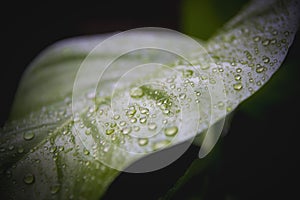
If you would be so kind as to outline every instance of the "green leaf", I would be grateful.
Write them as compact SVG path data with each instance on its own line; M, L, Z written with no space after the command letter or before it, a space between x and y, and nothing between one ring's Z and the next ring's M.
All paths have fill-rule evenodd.
M167 31L157 37L151 30L136 32L123 37L114 36L116 44L106 43L108 35L70 39L53 45L43 52L29 67L23 77L16 95L9 121L1 132L0 152L1 192L5 198L28 199L98 199L119 173L116 169L125 170L139 159L149 155L161 155L163 147L178 147L180 143L193 139L195 131L199 134L207 130L199 155L204 156L211 150L218 138L224 122L224 117L266 83L281 65L293 40L299 21L298 9L299 1L257 1L250 4L204 45L208 53L191 45L184 39ZM186 55L190 63L174 54L151 49L129 52L120 57L128 49L133 49L145 43L154 47L161 45L180 47L175 53ZM144 63L150 63L156 67L131 68ZM154 130L161 130L160 134L145 140ZM101 41L105 48L99 51L95 48ZM114 57L118 58L105 70L107 63ZM125 77L121 76L129 70L134 70ZM155 84L141 84L152 80ZM98 74L103 74L101 80L97 79ZM156 65L152 63L161 63L169 66Z

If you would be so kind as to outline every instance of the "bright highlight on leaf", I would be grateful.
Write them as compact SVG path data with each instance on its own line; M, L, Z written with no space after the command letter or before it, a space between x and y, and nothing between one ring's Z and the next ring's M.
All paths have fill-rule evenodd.
M102 196L119 172L115 169L130 169L131 164L150 153L160 154L164 147L178 147L195 136L193 132L200 134L208 130L199 154L202 158L211 150L218 138L223 126L222 120L243 101L265 84L281 65L293 41L299 22L299 1L271 1L254 1L207 42L202 44L206 49L197 48L184 39L167 31L158 37L150 31L130 32L124 37L113 36L115 43L107 43L108 35L70 39L53 45L39 56L26 71L20 84L13 107L10 120L2 130L0 146L1 174L1 192L5 198L26 199L97 199ZM157 47L162 44L174 49L173 53L146 49L135 51L125 51L145 44ZM109 68L104 67L115 57ZM178 57L181 53L186 57ZM100 42L102 47L97 46Z

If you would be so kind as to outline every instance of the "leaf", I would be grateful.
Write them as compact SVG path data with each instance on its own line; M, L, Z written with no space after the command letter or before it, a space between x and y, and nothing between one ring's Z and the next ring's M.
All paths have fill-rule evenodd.
M154 156L154 160L160 158L172 157L177 147L187 148L194 136L207 130L199 155L203 158L215 144L223 127L224 117L269 80L272 75L281 65L293 40L299 21L298 9L299 1L256 1L249 5L217 34L204 44L205 49L197 49L193 42L188 44L189 39L167 31L157 34L153 30L133 32L121 37L117 34L113 36L115 43L108 43L108 35L70 39L56 44L47 49L33 62L24 75L15 98L9 122L2 130L0 147L1 171L1 192L5 198L28 199L98 199L118 174L118 170L134 171L144 164L136 160ZM164 45L174 49L173 53L158 51L150 48L137 51L127 51L140 46L157 47ZM156 67L131 68L144 63L150 63ZM153 130L161 130L160 133L146 140ZM113 58L117 59L105 70L106 65ZM156 65L152 63L162 63L169 66ZM125 126L131 124L139 123L139 130L136 125ZM186 60L176 55L185 55ZM97 79L98 74L102 74L102 79ZM102 48L96 46L101 42ZM151 80L151 84L144 84ZM162 151L166 147L173 147Z

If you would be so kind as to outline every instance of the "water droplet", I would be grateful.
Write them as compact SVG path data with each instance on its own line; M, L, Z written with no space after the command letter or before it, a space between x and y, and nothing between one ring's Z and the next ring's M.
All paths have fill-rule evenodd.
M148 139L146 138L140 138L138 139L138 143L140 146L144 146L148 144Z
M108 152L110 148L109 146L105 146L103 149L104 152Z
M120 115L114 115L113 119L116 120L120 119Z
M130 91L130 96L133 98L141 98L144 94L143 90L139 87L135 87L134 89L133 87Z
M256 83L259 87L260 86L262 85L261 81L257 81Z
M219 101L217 105L217 106L220 110L224 109L225 104L221 101Z
M118 125L114 122L113 121L110 125L111 128L113 128L117 126Z
M90 135L91 134L91 130L89 129L88 128L85 132L86 135Z
M137 118L134 117L130 119L131 124L132 123L136 123L137 122Z
M248 51L244 51L245 54L248 60L252 60L252 56L250 52Z
M149 109L141 107L140 108L140 113L143 114L148 114L149 113Z
M33 184L35 180L35 178L33 174L29 173L27 173L24 177L23 179L24 183L29 184Z
M126 122L125 121L121 121L120 124L120 126L125 126L126 124Z
M241 68L237 68L236 71L237 73L241 73L242 71L242 69Z
M221 68L218 68L219 73L220 72L224 72L224 69L220 67Z
M242 77L241 75L237 74L235 76L235 80L238 81L240 81Z
M148 125L148 129L151 131L155 130L157 127L158 126L154 123L149 123Z
M49 153L54 153L57 149L57 147L56 146L52 146L49 151L51 152Z
M166 110L168 109L161 111L164 112L162 113L167 115L170 114L170 110Z
M264 67L259 64L258 64L256 68L256 72L258 73L262 73L264 71Z
M270 61L271 60L267 57L263 57L263 62L265 63L269 63Z
M233 84L234 91L235 90L237 90L238 91L242 89L243 87L242 83L237 83Z
M139 120L141 124L145 124L147 120L147 118L145 117L140 118Z
M269 45L270 41L271 40L266 39L262 41L262 45L266 46Z
M107 129L106 131L106 135L112 135L110 134L114 133L115 130L113 129Z
M227 113L228 112L232 111L232 107L228 106L226 109Z
M9 145L8 149L11 151L14 149L14 145Z
M127 127L123 129L122 132L125 136L126 135L130 133L132 129L130 128L132 127Z
M23 147L19 147L17 150L17 152L21 154L22 153L24 152L24 148Z
M163 110L167 109L167 105L165 104L161 104L160 108Z
M180 94L179 95L180 100L181 99L185 99L186 98L186 94L182 93Z
M277 30L273 30L272 33L274 36L278 34L278 31Z
M260 36L256 36L252 39L256 42L257 42L261 39Z
M85 155L89 155L90 153L85 147L83 151L83 152Z
M253 93L254 91L252 87L250 87L248 88L249 92Z
M275 39L273 39L269 42L274 45L275 44L277 43L277 40Z
M134 109L130 109L132 110L128 110L126 113L126 115L130 118L134 116L136 112L136 110Z
M287 38L289 35L289 31L285 31L284 34Z
M288 41L286 39L282 39L281 42L282 43L286 43Z
M134 126L133 129L134 131L138 132L140 129L140 127L138 126Z
M178 130L179 129L175 126L170 126L172 127L168 127L164 129L164 132L166 136L173 136L177 134Z
M186 78L192 77L193 73L194 73L193 70L187 70L183 71L183 77Z
M35 137L35 134L33 132L29 131L30 132L25 132L23 135L24 140L28 140L26 141L31 140Z

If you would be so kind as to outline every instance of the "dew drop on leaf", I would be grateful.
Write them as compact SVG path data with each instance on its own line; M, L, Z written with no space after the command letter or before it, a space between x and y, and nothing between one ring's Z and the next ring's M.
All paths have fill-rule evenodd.
M241 68L237 68L236 71L237 73L241 73L242 71L242 69Z
M88 128L85 132L86 135L90 135L91 134L91 130L89 129Z
M91 153L86 149L84 149L83 152L85 155L89 155Z
M11 151L14 149L14 145L9 145L8 149Z
M120 126L125 126L126 124L126 122L125 121L121 121L120 124Z
M120 119L120 115L114 115L113 119L116 120Z
M166 136L175 136L177 134L178 130L177 126L173 126L165 128L164 132Z
M262 45L266 46L269 45L270 41L271 40L266 39L262 41Z
M191 70L186 70L184 71L183 72L183 77L186 78L192 77L194 72Z
M114 133L114 129L107 129L106 131L106 135L112 135L110 134Z
M186 98L186 94L182 93L180 94L179 95L180 100L181 99L185 99Z
M257 73L262 73L264 71L264 67L258 64L256 70Z
M237 74L236 76L235 74L235 79L236 81L240 81L242 77L240 76L242 75Z
M140 127L139 126L135 126L133 127L134 131L138 132L140 129Z
M132 129L130 128L132 127L127 127L123 129L122 132L125 136L126 135L130 133Z
M158 126L154 123L149 123L148 125L148 129L151 131L155 130L157 127Z
M33 174L29 173L28 173L24 176L23 180L25 184L33 184L35 180L35 178Z
M238 91L242 89L243 87L242 83L237 83L233 84L234 91L235 90L237 90Z
M142 89L138 87L134 87L136 88L132 88L130 91L130 96L133 98L139 98L143 97L144 93Z
M132 110L128 110L126 113L127 117L131 118L135 115L136 111L135 109L130 109Z
M49 151L51 152L49 153L52 153L56 152L57 148L56 146L52 146Z
M140 113L143 114L148 114L149 113L149 109L140 107Z
M260 41L261 38L259 36L255 36L253 39L253 41L257 42Z
M267 57L263 57L263 62L265 63L269 63L270 61L271 60Z
M17 152L21 154L22 153L24 152L24 148L23 147L19 147L17 150Z
M34 132L28 131L30 132L25 132L23 135L24 140L32 140L35 136Z
M138 143L140 146L144 146L148 144L148 139L146 138L140 138L138 139Z
M147 118L145 117L141 117L143 118L139 118L141 119L139 120L141 124L145 124L147 120Z
M134 117L130 119L131 124L132 123L136 123L137 122L137 118Z

